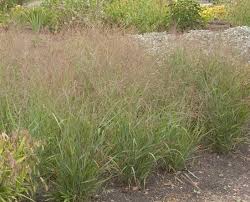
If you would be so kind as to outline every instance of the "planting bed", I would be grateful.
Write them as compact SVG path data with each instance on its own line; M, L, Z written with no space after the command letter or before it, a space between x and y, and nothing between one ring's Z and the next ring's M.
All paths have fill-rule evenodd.
M19 160L24 171L19 174L16 169L3 174L18 176L11 181L5 178L3 190L0 195L4 199L12 198L18 200L25 196L37 201L114 201L220 201L249 201L249 146L240 144L249 140L249 129L245 129L249 116L249 27L237 27L220 32L214 32L202 30L181 34L152 33L141 35L128 35L119 30L101 29L68 30L58 34L44 33L36 33L23 29L12 28L0 31L0 115L1 146L8 144L12 153L10 158L6 149L5 156L6 164L0 164L5 169L14 168ZM18 141L21 149L15 149L15 135L12 142L12 134L20 135L23 130L27 141ZM28 149L29 139L34 139L34 147L30 158ZM15 190L15 183L20 177L23 183ZM21 156L17 156L22 148L26 148ZM30 162L22 160L31 158Z

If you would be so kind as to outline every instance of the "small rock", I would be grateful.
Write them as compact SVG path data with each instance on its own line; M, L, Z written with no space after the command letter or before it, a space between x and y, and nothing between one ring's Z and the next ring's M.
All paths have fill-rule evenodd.
M134 191L138 191L140 189L136 186L131 189Z

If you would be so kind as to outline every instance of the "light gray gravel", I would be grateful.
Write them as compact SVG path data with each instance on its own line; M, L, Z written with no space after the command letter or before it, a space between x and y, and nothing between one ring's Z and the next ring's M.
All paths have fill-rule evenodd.
M164 32L156 32L148 33L140 35L133 35L132 37L136 39L143 47L152 54L159 56L166 53L171 53L175 48L184 43L187 44L196 45L193 47L199 47L206 52L209 53L215 49L218 49L220 47L226 47L236 51L239 57L244 57L250 64L250 27L244 26L231 28L223 31L197 30L193 30L187 33L181 34L171 34Z
M24 3L24 7L31 8L40 7L43 1L41 0L36 0L34 1L29 2L25 4Z

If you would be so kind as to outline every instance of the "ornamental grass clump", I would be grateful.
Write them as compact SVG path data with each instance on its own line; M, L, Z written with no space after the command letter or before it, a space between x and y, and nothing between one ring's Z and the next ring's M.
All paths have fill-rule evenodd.
M169 61L175 62L173 64L174 71L179 71L175 75L185 86L185 88L192 87L196 99L193 113L198 115L196 122L201 124L204 129L205 136L203 140L212 147L215 151L225 153L230 151L235 148L235 146L242 142L246 141L246 135L244 132L244 127L249 117L249 100L250 90L249 82L250 74L249 70L245 65L232 60L227 61L220 57L215 55L209 57L209 58L202 54L189 54L185 51L179 51L181 52L174 57Z

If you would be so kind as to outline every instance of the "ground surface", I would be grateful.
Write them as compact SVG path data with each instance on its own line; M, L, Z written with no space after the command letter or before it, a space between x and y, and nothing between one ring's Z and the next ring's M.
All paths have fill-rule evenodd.
M185 44L189 47L193 48L198 48L209 56L215 53L214 52L218 53L218 50L222 50L223 53L233 54L236 59L242 59L249 63L250 63L250 27L242 26L244 27L236 27L224 30L219 31L203 30L195 30L182 34L171 34L166 32L156 33L148 33L140 35L133 35L132 37L134 38L152 54L159 56L166 53L171 53L176 47L181 46Z
M207 152L199 154L194 159L189 162L189 165L186 171L179 172L175 174L157 174L151 178L149 184L143 192L143 190L139 190L135 187L130 190L123 187L111 186L107 187L96 199L96 201L115 202L124 202L128 201L133 202L153 202L168 201L172 202L179 201L204 201L211 202L209 201L220 202L246 202L250 201L250 146L245 146L233 153L226 155L220 155Z

